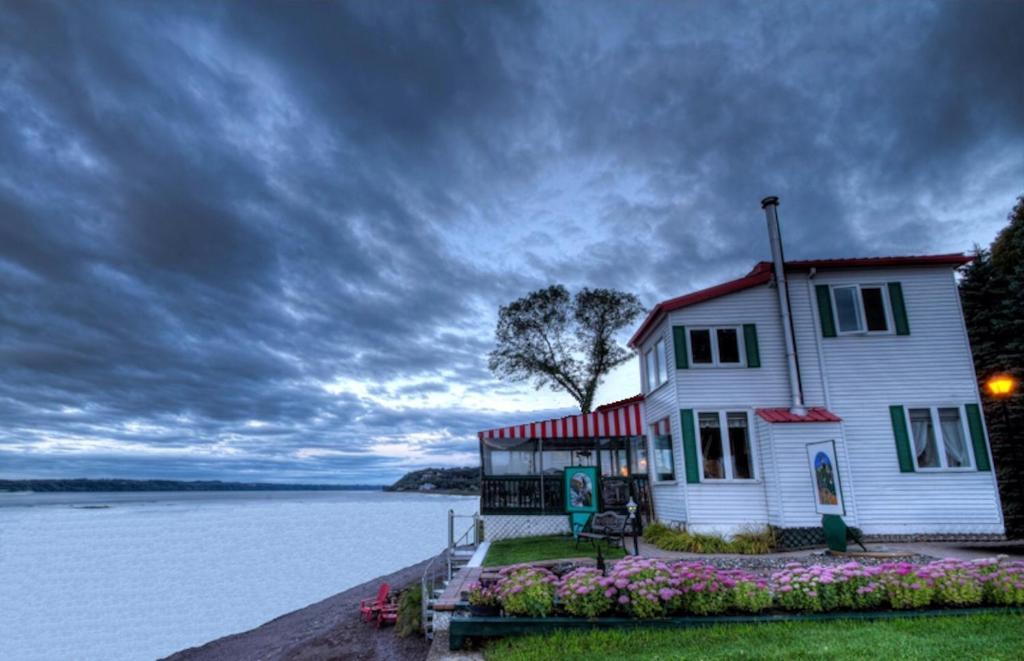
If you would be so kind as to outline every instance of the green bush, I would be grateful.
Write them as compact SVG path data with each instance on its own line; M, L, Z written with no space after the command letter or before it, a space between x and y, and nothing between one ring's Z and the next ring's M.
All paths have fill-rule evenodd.
M734 607L743 612L756 613L765 610L771 607L773 603L773 596L771 591L765 584L752 581L743 581L736 584L732 594Z
M416 633L420 633L422 628L422 588L418 584L403 591L398 602L398 614L395 629L397 634L404 637Z
M769 528L744 530L736 534L732 540L726 540L721 535L696 533L673 527L660 523L653 523L644 530L645 540L663 550L704 554L719 553L760 554L771 552L776 544L774 534Z
M551 614L554 609L554 602L557 578L554 574L543 568L521 565L503 568L500 572L501 577L497 584L497 592L506 614L517 616L545 617Z
M561 606L569 615L591 618L602 615L610 611L615 603L611 597L617 592L611 585L611 581L605 578L603 572L595 568L587 567L580 567L567 574L561 579L557 592Z
M918 576L915 570L907 574L891 573L885 576L884 584L892 609L913 609L924 608L930 604L934 595L934 591L925 578Z
M768 527L758 529L753 528L742 531L736 534L730 542L732 548L732 552L752 555L770 553L775 549L776 543L774 532Z

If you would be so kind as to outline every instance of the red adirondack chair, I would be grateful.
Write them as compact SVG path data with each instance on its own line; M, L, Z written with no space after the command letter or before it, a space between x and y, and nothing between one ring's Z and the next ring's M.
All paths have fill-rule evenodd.
M360 602L360 610L361 616L364 621L369 622L377 618L379 627L379 615L383 609L387 606L390 591L390 587L388 583L382 583L379 588L377 595L375 599L365 599Z
M398 604L391 602L383 604L379 611L376 624L377 628L386 623L393 624L397 623L398 613Z

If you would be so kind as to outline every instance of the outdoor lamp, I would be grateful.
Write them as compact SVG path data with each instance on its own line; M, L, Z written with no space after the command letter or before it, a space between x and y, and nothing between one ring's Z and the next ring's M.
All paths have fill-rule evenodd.
M1011 441L1011 426L1008 407L1008 401L1015 392L1018 384L1017 380L1011 375L1003 373L994 375L988 378L985 383L985 388L992 397L1001 403L1004 427L1005 427L1005 437L1007 441ZM1017 445L1015 452L1019 453L1023 450ZM1018 460L1020 456L1018 453Z
M1012 376L1007 374L998 374L987 379L985 386L987 391L994 397L1002 399L1011 396L1014 392L1018 384L1016 379Z
M634 555L639 555L638 544L638 530L636 514L637 514L638 506L632 496L631 496L626 506L629 514L629 518L632 530L634 545Z

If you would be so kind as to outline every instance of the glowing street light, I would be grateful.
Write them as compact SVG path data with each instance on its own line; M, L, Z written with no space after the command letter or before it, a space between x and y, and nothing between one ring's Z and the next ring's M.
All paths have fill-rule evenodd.
M1017 380L1013 376L1006 374L997 374L987 379L985 383L985 387L989 394L998 399L1005 399L1014 394L1018 384Z
M1008 401L1014 394L1017 388L1018 382L1013 376L1004 373L991 376L985 382L985 388L992 397L1001 403L1003 418L1005 439L1008 444L1012 439L1011 425L1008 406ZM1019 444L1012 444L1018 460L1023 449Z

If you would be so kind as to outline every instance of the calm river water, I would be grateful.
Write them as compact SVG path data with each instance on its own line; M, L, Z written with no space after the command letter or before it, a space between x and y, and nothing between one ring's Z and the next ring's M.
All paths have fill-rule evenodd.
M0 659L16 661L35 659L151 659L231 633L243 631L382 574L389 573L434 555L446 545L446 511L471 514L479 502L473 497L373 492L219 492L0 494Z

